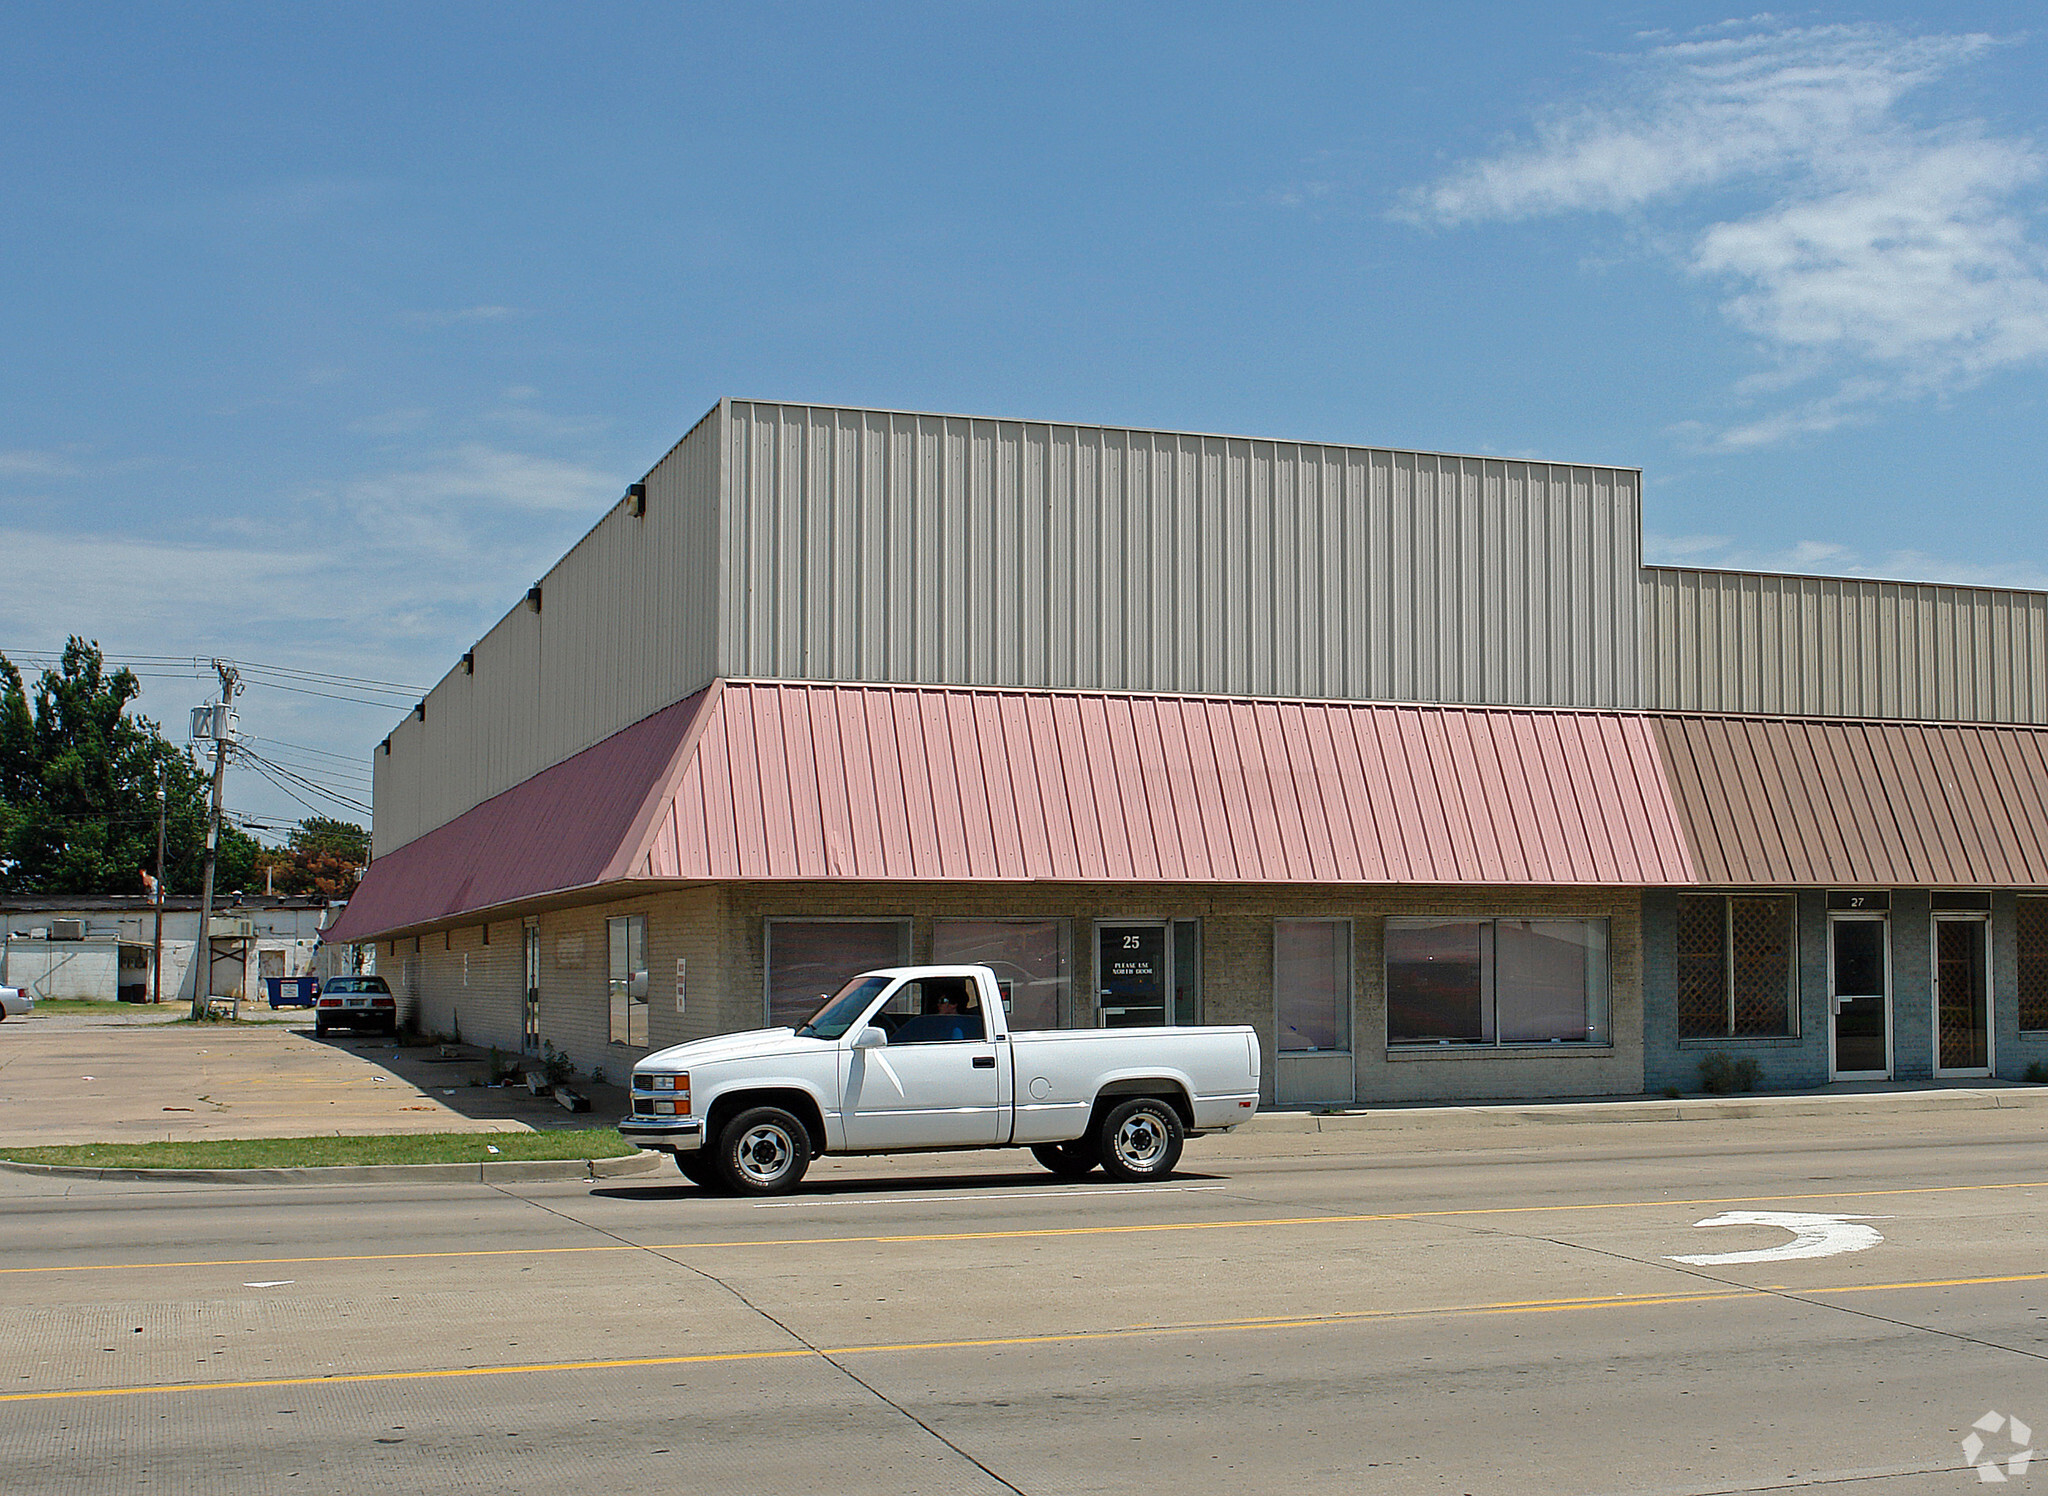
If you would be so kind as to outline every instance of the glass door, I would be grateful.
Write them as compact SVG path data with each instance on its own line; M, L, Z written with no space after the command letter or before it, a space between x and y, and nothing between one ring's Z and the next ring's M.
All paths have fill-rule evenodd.
M1108 921L1098 925L1097 981L1099 1020L1103 1027L1150 1026L1169 1024L1169 999L1172 992L1172 953L1167 921Z
M1883 915L1829 915L1829 974L1832 1039L1832 1077L1839 1079L1883 1079L1889 1077L1889 1021L1888 918Z
M1934 919L1934 978L1935 1073L1989 1075L1991 1062L1987 954L1987 921L1982 915L1935 915Z
M522 1047L524 1053L539 1053L541 1047L540 1030L540 937L536 924L524 927L524 963Z

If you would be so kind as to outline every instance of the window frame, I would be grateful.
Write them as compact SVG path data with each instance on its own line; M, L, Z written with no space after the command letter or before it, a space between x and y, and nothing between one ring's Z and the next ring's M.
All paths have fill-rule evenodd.
M1517 1055L1608 1052L1616 1049L1614 1033L1613 917L1608 915L1561 914L1546 912L1504 912L1491 914L1419 913L1384 916L1382 927L1380 974L1385 1046L1388 1055ZM1496 984L1498 975L1497 925L1501 923L1574 923L1601 927L1601 990L1599 997L1603 1018L1601 1038L1504 1040L1500 1037ZM1395 1040L1392 1034L1393 990L1389 969L1387 933L1399 927L1452 924L1482 925L1480 1001L1483 1015L1491 1010L1493 1038ZM1585 994L1589 1014L1594 994L1589 987Z
M1774 890L1733 890L1678 894L1673 906L1673 974L1672 1005L1674 1032L1680 1045L1765 1044L1801 1039L1803 1032L1800 971L1800 927L1797 895ZM1736 967L1734 940L1734 904L1737 899L1769 900L1786 906L1788 938L1786 955L1785 1028L1774 1033L1742 1034L1735 1033ZM1679 970L1678 929L1685 900L1710 899L1719 902L1721 914L1721 961L1725 1028L1719 1034L1688 1034L1683 1032L1682 991Z
M1357 990L1355 921L1347 916L1275 916L1272 922L1273 948L1272 960L1273 1008L1276 1054L1291 1057L1354 1056L1356 1039L1355 1011ZM1339 1042L1329 1048L1316 1047L1288 1048L1286 1042L1287 1029L1283 1021L1281 981L1281 926L1317 924L1343 927L1335 950L1340 968L1337 985L1336 1022Z
M1072 916L1003 915L999 916L935 915L931 921L932 965L959 964L951 954L942 956L938 953L941 927L962 925L983 926L1053 926L1057 940L1060 968L1054 1000L1054 1029L1059 1030L1075 1027L1075 967ZM1005 1026L1011 1025L1013 1016L1010 1002L1005 1001ZM999 988L1006 980L998 972Z
M630 1048L651 1048L651 961L647 915L642 911L607 917L607 975L606 984L610 1043ZM616 975L612 963L614 951L613 933L616 926L626 925L626 974L623 979ZM633 967L633 942L636 925L639 942L640 968ZM621 1011L618 1001L623 985L625 1034L619 1032ZM642 978L643 992L636 998L632 991L635 975ZM633 1037L637 1015L640 1038Z
M2015 1019L2021 1034L2037 1038L2048 1033L2048 922L2040 933L2042 944L2038 952L2030 952L2022 942L2022 920L2030 905L2044 922L2048 921L2048 896L2021 894L2015 900L2014 929L2015 969L2014 973ZM2039 992L2029 993L2029 958L2038 963ZM2029 1025L2030 1010L2037 1023Z
M774 933L777 925L892 925L898 930L897 958L889 965L900 968L912 963L912 920L909 916L869 915L836 916L768 915L762 917L761 1010L764 1027L778 1027L773 1009Z

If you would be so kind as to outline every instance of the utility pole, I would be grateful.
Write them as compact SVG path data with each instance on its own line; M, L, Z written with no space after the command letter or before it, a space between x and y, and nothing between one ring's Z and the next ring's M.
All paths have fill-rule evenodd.
M159 809L155 886L153 890L155 910L152 967L152 1004L162 1004L162 945L164 900L165 894L164 879L167 803L167 791L163 766L160 762L158 791Z
M194 992L192 1015L196 1020L204 1016L210 996L213 962L211 923L219 834L222 817L224 776L230 744L234 735L233 699L241 689L238 670L232 663L216 658L211 662L220 677L221 701L198 710L212 713L206 729L214 744L214 764L211 787L211 806L204 863L198 946L203 958Z

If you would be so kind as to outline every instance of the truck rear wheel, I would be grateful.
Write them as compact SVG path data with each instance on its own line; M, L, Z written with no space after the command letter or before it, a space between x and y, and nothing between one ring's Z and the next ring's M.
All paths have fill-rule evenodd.
M1185 1133L1178 1114L1170 1103L1151 1097L1137 1097L1114 1106L1105 1117L1097 1140L1099 1161L1109 1177L1126 1182L1145 1182L1170 1176L1181 1155Z
M790 1192L802 1180L811 1158L810 1135L801 1120L779 1107L763 1106L740 1112L721 1132L716 1161L727 1183L740 1194L767 1195Z
M1098 1159L1087 1139L1068 1142L1033 1145L1030 1152L1047 1169L1061 1178L1078 1179L1086 1176L1097 1166Z

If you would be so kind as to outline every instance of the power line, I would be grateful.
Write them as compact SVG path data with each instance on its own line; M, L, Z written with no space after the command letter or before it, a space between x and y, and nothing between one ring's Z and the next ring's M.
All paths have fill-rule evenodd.
M238 747L237 757L250 763L277 787L291 793L286 781L364 813L370 813L370 806L327 786L323 785L261 755L245 745ZM301 799L300 803L320 813L318 809Z

